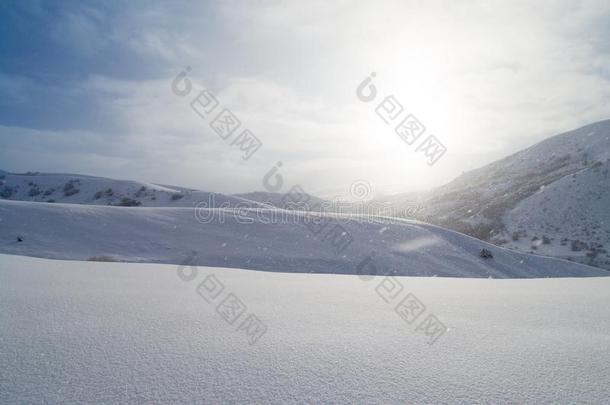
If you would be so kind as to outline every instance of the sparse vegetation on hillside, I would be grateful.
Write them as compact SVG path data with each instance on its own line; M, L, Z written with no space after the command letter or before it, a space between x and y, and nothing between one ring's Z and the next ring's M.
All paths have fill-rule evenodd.
M87 261L104 262L115 262L117 261L113 258L109 256L105 255L102 255L98 256L93 256L88 258Z
M131 199L133 198L123 197L120 201L118 205L121 206L130 207L141 206L142 204L139 200Z
M38 188L39 187L35 185L29 190L28 195L29 197L33 197L37 196L41 194L41 190Z
M71 180L67 182L64 186L63 191L65 197L69 197L76 194L80 192L80 190L75 186L80 183L80 180L76 179L75 180Z
M16 190L17 189L10 186L6 185L1 188L0 190L0 197L4 199L9 199L12 197Z

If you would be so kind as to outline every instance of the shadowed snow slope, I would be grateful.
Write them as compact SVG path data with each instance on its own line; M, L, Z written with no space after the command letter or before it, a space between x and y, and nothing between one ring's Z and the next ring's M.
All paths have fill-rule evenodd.
M610 305L610 278L514 280L424 278L398 278L405 288L402 294L413 293L428 307L413 324L406 324L376 292L381 276L365 282L356 276L266 273L224 268L198 268L195 279L186 282L177 276L176 267L165 265L55 261L0 255L0 403L382 403L607 403L610 393ZM231 326L217 313L216 306L227 293L233 293L267 326L267 331L252 347L239 325L245 314ZM450 329L431 346L417 326L427 313L433 313ZM226 287L219 299L210 304L197 294L197 285L211 273Z
M111 207L70 204L51 204L17 201L0 201L0 252L58 259L86 260L94 256L108 256L118 261L170 263L181 263L285 272L302 272L352 274L359 273L423 276L517 278L544 277L599 276L610 274L606 271L555 259L528 255L499 248L458 233L422 223L378 218L365 220L352 216L326 216L328 226L316 236L304 223L304 214L280 210L234 210L212 209L197 211L200 219L206 219L208 223L197 222L194 208ZM340 224L353 240L346 249L338 253L332 238L321 237ZM483 259L478 255L483 247L493 252L493 259ZM365 260L372 252L376 253L369 262Z

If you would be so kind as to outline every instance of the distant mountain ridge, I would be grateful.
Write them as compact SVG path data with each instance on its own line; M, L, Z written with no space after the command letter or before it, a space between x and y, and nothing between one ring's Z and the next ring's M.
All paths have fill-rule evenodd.
M292 201L287 193L277 193L271 192L257 191L248 193L234 194L233 196L242 198L250 201L254 201L265 205L271 207L286 209L294 208L294 205L290 205ZM304 194L299 196L300 201L306 201L307 208L312 211L318 211L322 208L331 206L330 202L310 194Z
M23 174L11 173L0 170L0 199L39 202L95 205L169 207L192 207L199 204L208 207L246 207L251 208L264 207L262 204L239 197L173 186L169 186L125 180L119 180L100 177L72 174L62 174L30 172Z

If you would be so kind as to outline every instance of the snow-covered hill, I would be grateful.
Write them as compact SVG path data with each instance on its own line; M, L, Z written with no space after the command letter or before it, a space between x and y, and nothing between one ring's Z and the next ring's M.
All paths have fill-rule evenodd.
M289 194L269 192L258 191L254 192L233 195L236 197L242 198L250 201L254 201L265 205L269 207L283 208L286 209L294 208L289 198ZM324 211L324 208L328 208L332 207L331 202L309 194L304 193L301 197L307 200L307 208L311 211Z
M529 148L479 169L463 174L455 180L421 197L422 209L418 211L416 218L430 222L498 244L533 252L566 258L610 269L610 254L606 251L610 245L610 222L608 216L610 185L608 170L610 163L610 120L593 124L549 138Z
M610 305L610 278L507 280L396 277L404 288L394 299L394 291L378 287L389 283L381 276L365 281L358 276L266 273L224 268L199 267L187 281L177 275L177 266L142 264L68 262L0 255L0 403L237 403L404 404L513 403L524 404L571 403L603 404L610 398ZM409 324L399 316L394 307L406 294L412 294L426 306L425 312ZM230 293L246 306L244 313L230 325L220 305ZM432 346L426 328L416 329L432 313L449 329ZM199 286L212 275L224 288L213 301ZM250 336L241 322L253 313L267 329ZM249 344L251 336L259 338L253 346Z
M535 251L544 255L566 258L610 269L610 257L607 251L610 247L610 163L606 161L587 168L554 182L521 201L504 216L503 223L506 229L494 240L505 239L504 246L525 251Z
M87 260L92 258L132 262L189 263L212 266L235 267L271 271L358 274L356 273L425 276L516 278L547 277L605 276L610 272L559 260L528 255L500 248L461 234L423 223L387 218L362 218L349 215L324 215L313 220L307 213L274 209L204 209L161 207L116 207L70 204L51 204L0 200L0 253L17 254L59 259ZM494 258L480 258L481 249L488 249Z
M213 207L262 207L261 204L238 197L172 186L166 186L155 184L71 174L33 173L20 174L0 172L0 199L41 202L100 205L137 206L172 207L192 207L202 202Z
M448 184L430 192L387 196L368 202L332 202L309 196L308 206L314 211L323 206L333 229L338 221L355 240L350 246L351 252L334 255L332 249L313 242L327 237L315 236L299 215L292 215L292 221L283 221L286 198L283 194L260 192L231 196L177 187L75 175L0 172L0 213L4 212L0 251L57 258L86 259L93 256L108 255L118 260L175 263L194 251L200 252L199 264L254 268L277 271L282 266L294 271L351 273L356 264L373 251L380 253L379 259L390 272L413 275L446 275L476 277L537 277L579 274L569 266L552 272L548 267L514 267L511 263L531 262L530 256L516 256L503 263L500 259L505 253L459 235L457 243L449 242L446 231L419 223L382 220L376 214L415 218L516 250L562 258L610 270L610 213L610 121L602 121L545 140L529 148L479 169L464 174ZM224 214L228 219L221 224L217 218L205 224L193 212L206 216ZM482 248L494 250L494 261L482 261L478 254ZM110 206L137 207L141 212L94 208L90 206ZM53 222L53 227L34 227L33 217L41 224ZM60 220L71 221L73 232L61 225ZM27 237L25 242L15 242L18 234ZM192 207L219 208L210 212ZM451 252L468 252L465 257Z

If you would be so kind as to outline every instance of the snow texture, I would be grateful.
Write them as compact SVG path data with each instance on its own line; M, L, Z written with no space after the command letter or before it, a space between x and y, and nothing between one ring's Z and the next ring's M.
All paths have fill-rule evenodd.
M0 403L278 403L369 403L373 404L408 403L607 403L610 396L610 278L514 280L398 277L406 290L416 295L450 329L432 346L414 324L406 324L375 291L382 277L363 282L358 276L267 273L224 268L199 268L195 280L182 281L173 265L71 262L0 255ZM196 287L208 274L214 274L264 322L268 331L252 346L246 335L217 314L214 303L208 303L196 293Z

